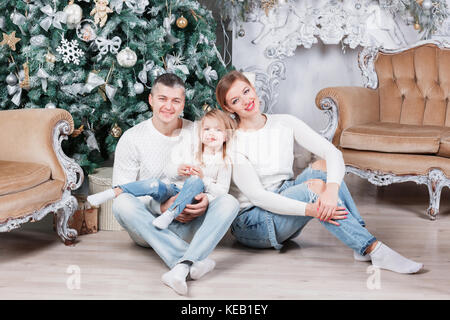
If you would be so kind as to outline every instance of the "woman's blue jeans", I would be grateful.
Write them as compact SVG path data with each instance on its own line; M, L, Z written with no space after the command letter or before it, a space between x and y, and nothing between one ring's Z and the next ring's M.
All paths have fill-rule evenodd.
M234 221L231 227L232 233L238 241L245 245L256 248L268 248L273 247L280 250L284 241L297 237L306 224L313 218L309 216L301 216L276 214L258 207L253 206L243 209ZM363 256L368 246L377 240L373 235L369 233L365 227L365 223L359 213L348 189L344 181L342 181L339 191L339 204L345 207L349 213L347 219L339 220L340 227L327 222L321 222L329 231L345 244ZM288 180L276 191L283 196L305 202L311 203L317 201L317 194L309 190L305 182L311 179L320 179L326 182L326 173L320 170L314 170L309 166L294 180Z
M196 196L204 191L204 182L197 176L192 176L186 179L181 190L174 184L167 184L158 179L150 179L133 182L117 186L121 188L123 192L128 193L136 197L143 196L151 196L156 201L162 203L166 201L171 197L177 194L178 195L173 204L167 209L175 213L175 218L184 210L187 204L191 204Z

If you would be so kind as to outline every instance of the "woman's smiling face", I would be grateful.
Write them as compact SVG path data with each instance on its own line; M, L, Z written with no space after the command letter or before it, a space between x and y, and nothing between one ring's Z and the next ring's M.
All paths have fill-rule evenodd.
M232 84L225 97L226 105L226 109L230 112L237 113L240 118L246 118L254 115L260 113L260 102L255 90L251 85L244 81L240 80L235 80Z

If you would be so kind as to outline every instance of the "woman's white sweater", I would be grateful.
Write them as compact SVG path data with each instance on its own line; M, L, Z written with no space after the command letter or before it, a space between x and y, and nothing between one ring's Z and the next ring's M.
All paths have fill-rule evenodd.
M334 182L340 185L345 173L345 167L342 154L334 145L317 133L302 121L293 116L286 114L264 114L267 118L266 124L260 130L245 131L238 129L235 133L232 144L232 155L233 169L230 193L238 199L241 209L254 205L275 213L293 215L305 215L306 203L285 197L275 192L285 180L293 179L294 141L326 161L327 169L327 183Z

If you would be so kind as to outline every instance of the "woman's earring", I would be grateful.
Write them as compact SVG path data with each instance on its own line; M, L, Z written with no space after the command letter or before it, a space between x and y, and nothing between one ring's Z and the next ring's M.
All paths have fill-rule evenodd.
M184 110L180 113L179 118L185 117L184 116Z
M233 119L236 119L236 117L235 113L230 113L230 117Z

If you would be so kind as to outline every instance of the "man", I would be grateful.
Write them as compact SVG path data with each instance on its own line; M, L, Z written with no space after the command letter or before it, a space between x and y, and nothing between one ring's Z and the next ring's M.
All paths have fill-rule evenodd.
M187 293L186 279L188 274L195 281L214 268L216 262L207 258L225 234L238 213L239 205L236 199L228 194L217 198L210 203L204 192L196 197L197 203L187 205L184 211L169 225L168 229L161 230L152 225L152 221L172 204L176 196L161 204L149 197L135 197L124 192L113 201L113 212L117 220L127 231L132 239L139 245L153 248L171 270L162 276L162 281L183 296ZM120 139L116 148L113 175L113 186L135 181L156 178L168 183L163 170L173 146L178 143L189 143L194 151L197 132L195 123L179 117L185 106L185 88L182 80L174 74L167 73L160 76L154 81L149 98L149 103L153 111L153 117L126 131Z

